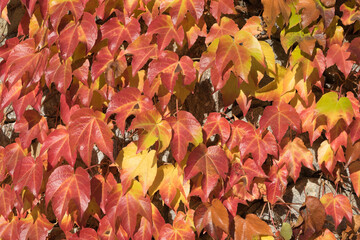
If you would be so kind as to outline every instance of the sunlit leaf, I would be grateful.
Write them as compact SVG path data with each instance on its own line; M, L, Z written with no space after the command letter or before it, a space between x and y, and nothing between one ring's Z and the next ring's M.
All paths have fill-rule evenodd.
M351 224L352 220L352 208L349 200L350 199L345 196L341 194L339 194L335 196L331 193L326 193L328 194L323 195L320 200L322 204L323 204L325 208L326 214L331 215L333 219L335 222L335 228L337 228L344 216Z

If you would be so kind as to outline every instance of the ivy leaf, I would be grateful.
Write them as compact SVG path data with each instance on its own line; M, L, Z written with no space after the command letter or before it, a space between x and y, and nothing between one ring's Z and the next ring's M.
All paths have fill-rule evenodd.
M178 211L172 225L168 224L163 225L160 231L158 240L163 240L172 239L179 240L195 240L195 235L193 230L185 218L184 214L180 211Z
M135 76L137 72L141 69L150 58L157 58L158 54L158 48L156 44L150 44L152 37L149 35L141 35L127 47L126 52L133 55L132 64L132 75Z
M247 154L251 153L254 160L260 167L264 163L266 159L268 154L272 155L276 157L278 156L278 146L274 137L271 132L260 133L260 129L255 130L253 127L253 130L248 132L242 139L240 142L239 148L242 156L246 156Z
M112 114L116 113L116 120L117 126L123 134L125 131L125 120L132 114L136 115L146 111L154 108L151 99L146 96L142 95L140 91L136 88L130 87L126 87L128 88L124 88L113 96L109 104L106 115L108 118Z
M51 83L54 82L57 89L60 93L65 94L71 83L72 79L72 74L71 61L69 58L62 62L61 64L58 54L56 54L50 59L49 64L45 72L45 80L48 87L50 87Z
M355 191L356 195L359 196L360 194L360 161L355 161L351 163L350 164L349 166L350 178Z
M221 144L225 144L228 139L229 139L231 130L229 122L223 117L222 118L220 113L219 113L214 112L210 113L203 127L204 130L206 134L206 138L207 140L212 136L216 134L218 134L221 138Z
M301 10L302 20L302 27L304 28L311 24L314 21L318 19L319 15L320 15L324 18L325 28L327 28L330 24L334 17L335 13L335 7L329 8L325 6L324 6L321 0L300 0L298 4L296 4L296 8L299 13Z
M124 25L119 19L115 17L110 19L106 22L100 27L103 39L108 39L108 46L111 53L114 54L119 48L121 44L125 41L129 43L130 43L139 37L140 33L140 25L137 19L132 17L131 18L129 22Z
M13 176L14 188L14 192L20 193L26 185L36 198L39 193L43 177L43 167L42 160L39 158L34 159L33 157L29 156L20 159L15 168Z
M228 171L228 163L229 161L224 151L218 146L212 146L208 148L203 144L201 144L193 150L190 154L188 158L187 165L184 170L184 182L194 177L200 172L203 174L202 182L202 187L206 197L208 197L210 193L214 188L217 183L219 178L225 179L226 174Z
M96 202L104 213L105 211L105 206L108 194L110 193L112 189L117 183L112 173L109 173L105 179L102 175L98 174L94 176L91 180L91 198L94 198Z
M300 118L295 109L290 105L285 103L281 103L277 106L267 106L264 111L259 123L262 129L266 128L270 126L278 142L280 142L287 130L289 125L294 131L300 132Z
M0 236L4 239L19 239L19 226L20 224L19 217L13 217L9 222L4 219L3 216L0 216Z
M48 5L50 20L51 24L54 28L56 30L61 20L64 15L68 14L69 10L72 14L74 16L76 21L78 21L83 14L84 10L84 8L83 1L79 0L66 0L64 1L60 0L56 0L49 2Z
M197 207L194 214L194 219L195 227L199 235L202 233L202 230L205 229L207 233L215 239L220 239L223 231L229 234L229 218L227 210L224 206L219 199L215 199L210 203L206 202Z
M13 189L11 189L10 185L6 184L4 186L0 188L0 211L1 216L7 219L13 208L13 204L16 198L16 197L15 193Z
M94 15L91 14L87 12L84 12L80 23L77 28L79 41L85 44L86 46L86 52L89 52L95 44L98 34L98 29L96 24Z
M235 13L234 2L231 0L215 0L210 2L210 13L214 16L218 23L220 20L220 18L222 14L231 14ZM222 20L224 18L223 16Z
M326 214L331 215L335 222L335 227L336 229L344 217L350 222L348 223L352 223L352 208L349 199L345 196L341 194L339 194L335 196L331 193L326 193L328 194L323 195L320 200L323 205L324 205Z
M79 42L79 37L77 28L78 26L75 22L71 21L73 22L68 23L65 27L60 33L58 41L62 59L65 60L72 56Z
M318 149L318 161L319 165L323 170L324 166L326 170L331 174L332 174L335 167L336 163L335 155L331 147L331 146L327 140L323 141Z
M339 119L344 119L348 126L351 122L354 115L354 114L350 100L346 97L341 97L338 101L338 94L335 92L331 92L324 94L317 103L316 105L316 109L317 113L321 115L321 114L326 116L327 117L327 121L328 129L332 129L335 125Z
M99 240L97 232L94 229L90 228L82 228L78 233L74 233L69 239L70 240Z
M141 218L140 225L138 230L134 235L134 240L144 240L151 239L152 235L152 225L150 221L149 221L145 218Z
M92 151L94 143L98 146L97 147L113 161L113 143L111 139L113 135L113 133L105 122L105 114L88 108L82 108L72 113L69 125L70 143L72 150L78 150L82 159L87 166L90 166L91 160Z
M193 61L187 56L183 56L180 60L177 54L173 52L169 51L164 51L159 57L158 59L152 61L149 65L148 74L148 78L151 83L157 75L160 74L162 82L167 89L172 93L176 84L177 79L180 72L185 76L184 80L184 84L187 85L191 83L195 80L196 76L196 71L193 65Z
M247 81L251 66L251 56L247 48L244 47L242 42L238 42L236 37L234 41L234 39L228 35L220 36L218 47L216 53L216 58L215 62L218 72L222 73L227 65L228 65L231 60L234 65L236 74L242 78L243 80Z
M280 154L280 160L278 164L280 166L283 164L285 164L287 168L290 178L291 176L295 183L300 174L301 167L301 163L308 168L314 170L314 168L312 164L313 160L313 156L311 152L305 146L303 142L300 138L296 137L293 141L288 142Z
M65 158L68 163L72 166L74 166L76 158L76 154L75 152L71 150L71 146L69 140L69 134L68 130L60 125L59 125L57 129L56 129L48 135L43 144L41 147L40 155L44 154L46 151L48 155L48 161L52 167L56 167L54 166L60 161L61 157Z
M157 171L157 162L156 151L154 150L148 151L150 152L144 151L137 154L137 148L136 143L132 142L122 149L117 158L116 161L119 165L121 169L121 177L120 175L123 191L125 192L129 189L135 177L138 177L139 181L142 186L143 191L143 195L146 195L147 191L154 181Z
M171 127L169 123L165 120L163 120L161 114L156 110L150 110L136 116L131 125L129 129L130 130L137 128L146 130L139 136L138 145L138 153L148 148L153 145L156 141L160 141L159 142L158 152L162 152L169 146L172 135Z
M14 171L16 166L21 159L27 156L28 153L27 150L22 148L19 137L18 139L17 137L15 140L15 143L10 144L5 147L4 158L3 158L5 161L6 167L9 173L13 176Z
M262 220L254 214L248 214L245 219L244 219L237 215L234 219L235 221L235 240L242 240L240 239L249 240L254 239L254 237L265 236L272 236L273 234L270 227Z
M188 10L192 16L198 20L202 16L204 9L204 1L202 0L174 0L176 1L170 0L166 0L164 1L160 1L160 9L161 13L165 11L170 7L171 8L170 13L171 19L175 26L178 26L183 20Z
M14 128L15 132L21 133L20 134L20 139L22 147L25 148L29 147L33 139L37 138L40 143L43 143L47 136L48 128L47 122L45 118L38 113L37 111L33 110L28 110L21 116L20 120L16 123Z
M153 184L149 190L149 195L152 196L159 190L160 195L166 205L174 209L174 204L177 199L175 198L180 194L186 197L187 196L183 184L183 178L182 174L177 167L171 164L167 164L159 167L157 171L156 177Z
M344 44L340 46L339 44L332 44L327 52L326 59L326 63L327 67L329 67L333 65L336 65L341 72L345 75L345 78L347 78L350 72L354 63L352 60L348 60L350 56L351 53L347 51L349 44Z
M0 149L0 181L3 181L6 177L7 170L6 167L6 163L7 163L5 159L4 160L5 152L5 148L1 146Z
M91 70L91 75L93 82L103 73L105 73L105 78L107 82L109 85L114 87L115 83L115 78L120 77L124 71L127 67L127 63L124 54L124 52L120 52L115 58L110 51L108 47L104 47L99 51L95 57Z
M160 51L164 50L169 44L173 38L180 46L182 46L182 42L184 38L184 31L181 25L178 29L176 29L169 15L159 15L153 20L149 26L147 31L147 35L154 34L158 34L157 39L157 43Z
M10 53L6 63L8 67L6 71L8 74L7 81L12 85L22 77L26 72L29 78L32 82L37 83L43 75L46 65L48 57L50 52L48 48L45 48L38 52L35 49L36 47L34 38L30 38L16 45Z
M171 126L173 130L173 136L171 141L171 145L172 155L179 164L183 160L187 152L188 144L191 143L195 145L195 147L202 142L202 128L199 122L195 118L192 114L186 111L179 111L176 117L171 117L167 119Z
M108 195L106 207L106 214L108 217L112 227L116 229L117 223L119 220L120 225L125 231L129 236L133 236L136 227L137 217L139 215L144 216L149 222L152 218L151 211L152 213L150 201L148 198L144 198L143 195L142 187L138 181L134 181L129 191L125 193L122 189L122 185L118 184L114 187L112 192Z
M267 196L268 201L272 204L275 204L278 200L277 196L278 197L282 197L284 194L286 189L288 172L285 165L280 168L278 166L274 165L270 168L270 172L268 174L269 178L265 181Z
M355 118L349 126L349 128L348 128L350 132L349 135L351 139L352 143L354 143L360 139L360 118Z
M243 137L254 132L254 127L249 123L241 120L237 120L230 124L231 128L231 134L229 139L226 144L229 149L232 150L234 147L239 145L239 143Z
M20 238L33 240L38 239L46 239L50 230L53 228L53 224L49 222L49 220L43 214L42 215L38 209L34 208L31 213L30 215L29 213L26 219L20 219L26 221L22 221L21 231Z
M53 171L49 177L46 187L45 196L45 201L47 206L52 199L52 206L55 215L60 222L68 210L68 206L71 201L76 205L77 209L79 209L79 216L81 217L87 208L90 201L90 181L89 174L83 168L79 167L76 170L74 174L74 168L68 165L64 165L58 167Z
M219 25L216 23L212 25L209 33L207 34L205 42L207 44L211 43L214 39L219 38L224 35L229 35L234 36L237 31L238 33L239 29L236 23L231 19L227 17L222 17ZM230 3L233 5L233 2ZM212 1L215 2L217 1Z

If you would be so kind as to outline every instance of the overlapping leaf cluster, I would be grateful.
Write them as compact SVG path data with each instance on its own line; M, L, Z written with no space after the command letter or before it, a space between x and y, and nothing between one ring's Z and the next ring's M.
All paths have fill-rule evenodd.
M241 214L240 209L255 201L273 206L281 203L288 184L300 179L302 166L314 171L318 165L323 177L336 185L337 192L324 194L318 198L309 196L300 209L298 221L290 229L294 236L303 239L329 239L336 237L324 227L326 213L331 216L336 228L345 217L351 227L353 213L350 201L339 189L345 188L345 182L349 182L358 197L360 193L360 117L358 91L360 52L359 22L360 18L360 1L310 0L263 0L256 5L264 8L255 17L246 12L247 8L231 0L20 0L26 10L18 27L17 37L7 39L1 50L0 116L3 124L8 124L10 114L15 114L14 138L11 144L0 148L0 236L4 239L44 239L58 234L69 239L192 239L209 236L215 239L253 239L260 236L264 239L290 239L283 229L265 222L254 214ZM206 117L190 108L192 96L198 94L210 101L217 92L222 107L206 112ZM209 94L197 90L200 84L210 80L212 88ZM7 0L0 3L2 17L7 18ZM286 59L279 59L279 49L286 54ZM275 50L272 43L277 40L282 44ZM52 101L52 112L46 109L46 103ZM317 144L316 153L308 149Z

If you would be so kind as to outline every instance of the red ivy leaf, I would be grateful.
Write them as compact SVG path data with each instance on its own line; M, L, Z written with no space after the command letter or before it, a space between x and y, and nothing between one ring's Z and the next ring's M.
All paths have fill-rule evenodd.
M249 123L244 121L239 120L235 120L230 126L231 126L231 134L229 139L226 144L227 144L227 147L231 150L235 147L239 145L240 140L247 135L252 133L255 131L254 130L253 126Z
M154 108L151 99L146 96L142 95L140 91L137 88L129 87L123 89L114 96L112 98L109 104L106 115L108 118L112 114L116 113L116 122L118 127L123 134L125 130L125 120L132 114L136 115L143 112Z
M235 13L234 2L235 1L229 0L212 0L210 4L210 13L214 16L218 23L220 20L220 18L222 14L231 14Z
M86 52L89 52L95 44L98 34L98 30L97 26L95 22L95 17L91 14L87 12L84 12L81 22L78 26L77 28L79 41L84 43L86 46Z
M72 166L74 166L76 158L76 154L71 148L69 140L69 135L68 130L60 125L59 125L57 129L56 129L48 135L43 144L41 148L40 155L44 154L46 151L48 155L48 161L53 168L59 161L60 161L61 157L65 158L68 163Z
M49 13L51 25L56 29L57 29L59 24L61 20L64 15L68 14L69 10L75 17L75 20L78 21L83 14L84 8L83 1L79 0L64 0L66 1L59 0L55 0L50 2L49 3Z
M179 163L183 160L185 156L187 151L188 145L190 142L196 146L202 142L202 129L200 124L191 113L184 111L179 111L176 117L171 117L166 120L170 123L174 133L172 138L171 143L172 154L177 162Z
M15 128L14 126L15 132L20 132L20 139L22 147L25 148L29 147L33 139L37 138L40 143L43 143L47 136L48 128L47 122L45 118L38 113L37 111L33 110L27 110L21 117L19 121L15 124Z
M221 20L220 25L219 25L216 23L213 25L212 26L209 33L207 34L205 43L208 44L212 42L213 42L213 40L220 37L224 35L229 35L234 36L237 31L238 33L239 29L236 23L231 19L227 17L222 17ZM216 1L212 1L211 5L212 4L217 2ZM230 0L232 5L233 5L233 1Z
M167 47L173 38L180 46L182 46L182 42L184 38L184 31L181 25L177 30L171 21L171 17L168 15L159 15L152 21L148 28L147 33L148 34L158 34L157 39L158 46L160 51L164 50Z
M43 177L43 167L42 160L39 158L34 159L33 157L29 156L22 158L17 164L13 175L14 189L19 194L26 185L36 198L40 190Z
M297 113L295 109L290 105L285 103L280 103L280 106L267 106L264 111L259 123L262 129L266 128L270 126L278 142L280 142L287 130L289 125L294 130L299 132L301 128L300 123L300 117Z
M195 236L194 232L190 226L184 218L184 214L182 212L178 211L172 225L168 224L163 225L160 231L159 236L159 240L166 240L170 239L179 240L195 240Z
M16 142L8 145L5 147L4 158L8 172L12 175L13 175L15 168L18 162L23 158L27 156L27 150L22 148L21 146L20 139L18 138L15 139Z
M210 113L203 127L203 128L206 133L206 137L207 141L212 135L218 134L221 138L221 144L225 144L228 139L229 139L231 130L229 122L223 117L222 118L220 113L219 113L214 112Z
M112 18L100 27L102 33L103 39L108 39L108 46L111 53L114 54L119 48L123 41L128 41L126 42L130 43L140 36L140 25L137 19L135 18L131 18L129 22L125 25L117 18L115 17L116 18Z
M46 206L52 200L52 205L55 215L60 222L63 218L63 217L68 210L68 205L71 199L76 205L76 206L80 211L80 217L84 213L87 208L90 201L90 180L89 175L82 167L78 167L74 174L74 168L68 165L64 165L56 168L51 174L46 185L45 198Z
M45 48L38 52L36 50L35 40L32 37L16 45L11 52L8 59L6 63L8 67L7 71L8 75L7 81L12 85L18 80L26 73L28 73L28 77L35 83L39 81L44 72L49 54L49 49Z
M132 64L132 75L135 76L137 72L141 69L150 58L156 58L158 55L158 49L156 44L150 44L152 37L148 35L141 35L127 47L126 52L133 55Z
M77 27L78 26L75 22L71 22L66 25L66 26L60 33L60 35L58 41L62 59L65 60L71 56L75 50L79 42L79 39Z
M277 196L278 197L282 197L285 192L287 184L287 180L288 172L285 165L281 168L280 169L276 166L278 165L273 165L270 170L268 174L269 178L265 182L267 194L267 198L268 200L271 204L275 204L278 200Z
M6 184L4 186L0 188L0 212L1 216L7 219L8 214L9 215L13 208L13 204L16 198L15 193L13 189L11 189L10 185Z
M69 59L67 59L61 63L58 54L56 54L50 59L49 64L47 70L46 68L45 77L46 83L49 88L52 82L54 82L57 89L60 93L65 94L71 83L72 79L72 70L71 65L72 61Z
M326 63L327 67L329 67L333 65L336 65L341 72L345 75L346 79L351 71L351 70L354 63L352 60L348 60L350 56L350 52L347 51L349 44L344 44L341 46L338 44L332 44L327 52L326 59Z
M208 148L203 144L201 144L193 150L190 154L187 163L187 165L184 170L184 182L194 177L200 172L203 174L202 185L206 198L210 193L214 188L217 183L219 178L225 179L226 174L228 171L228 163L229 161L224 151L218 146L212 146Z

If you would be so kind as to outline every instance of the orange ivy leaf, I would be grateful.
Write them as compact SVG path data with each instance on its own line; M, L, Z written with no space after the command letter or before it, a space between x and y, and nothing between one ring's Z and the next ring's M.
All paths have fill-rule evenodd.
M229 138L231 130L229 122L223 117L222 117L220 113L219 113L214 112L210 113L203 127L204 132L205 131L207 140L212 136L216 134L220 136L222 145L223 144L225 144Z
M219 199L215 199L210 203L206 202L197 207L194 214L194 224L199 236L204 228L208 234L215 239L220 239L223 231L229 234L229 218L227 210L224 206Z
M0 236L4 239L20 239L19 233L19 228L20 222L18 217L16 216L13 217L9 223L7 220L5 220L3 216L0 216Z
M181 195L186 199L187 195L185 191L185 187L183 184L183 178L182 174L177 167L171 164L161 165L157 170L157 174L153 184L149 190L149 196L153 196L158 189L161 197L166 205L172 208L175 208L179 197L176 196Z
M190 143L194 144L195 147L202 142L202 128L200 124L191 113L184 111L179 111L176 117L171 117L167 119L171 126L173 130L173 136L171 141L171 145L172 155L179 164L183 160L185 156L187 151L188 145Z
M238 33L239 29L236 23L231 19L226 17L222 17L219 26L216 22L215 24L211 26L210 32L207 34L205 42L207 44L211 43L215 39L220 37L224 35L229 35L234 36L237 31ZM212 3L215 2L217 1L212 1Z
M271 30L275 23L277 18L280 14L281 13L284 20L287 24L291 12L289 4L287 0L261 0L262 3L264 7L263 17L268 27L267 31L269 36L271 35Z
M94 143L105 154L113 161L113 145L111 140L113 133L105 122L105 114L88 108L82 108L72 113L69 125L70 143L72 150L78 150L82 159L87 166L90 166L91 162L91 157Z
M117 184L109 194L107 199L107 203L105 208L106 212L105 212L108 217L112 227L116 230L118 225L117 222L118 222L128 235L132 237L134 233L136 226L137 219L138 215L145 217L149 221L151 221L152 213L150 199L143 196L142 187L138 181L134 181L130 189L125 193L122 188L122 184Z
M349 166L350 177L354 190L358 197L360 194L360 161L353 161Z
M332 174L335 167L337 161L336 161L334 152L327 140L323 141L318 149L318 161L319 165L323 170L324 168L331 174Z
M331 193L326 193L328 194L323 195L320 200L322 204L323 204L325 208L326 214L331 215L333 219L335 222L335 227L336 229L344 217L350 222L348 223L352 223L352 208L349 200L350 199L345 196L341 194L339 194L335 196Z
M253 127L250 123L240 120L237 120L230 124L231 128L231 134L226 144L229 149L231 150L235 147L239 145L239 143L243 137L254 132L254 128Z
M195 235L191 227L187 222L187 219L185 219L185 214L183 214L183 212L178 211L172 225L168 224L163 225L163 226L160 231L159 238L159 240L166 240L170 239L177 240L195 240Z
M49 222L49 220L44 215L40 213L38 209L33 209L31 213L30 215L29 213L26 219L21 219L22 226L21 227L21 234L20 236L30 240L45 239L48 235L49 231L53 228L53 224Z
M237 215L234 219L235 221L235 240L251 240L255 238L253 237L266 236L272 236L273 234L269 225L267 224L262 220L254 214L248 214L245 219L244 219Z
M220 18L222 14L232 14L236 12L234 6L234 1L230 0L212 0L210 4L210 13L214 16L218 23L220 20Z
M332 44L330 47L327 52L326 59L326 63L327 67L329 67L333 65L336 65L341 72L345 75L345 78L347 78L351 71L354 63L354 61L350 60L349 59L351 53L347 51L349 46L349 44L344 43L344 44L340 46L339 44Z
M169 146L172 135L171 127L169 123L165 120L163 120L161 114L156 110L150 110L136 116L131 125L129 129L130 130L138 128L146 130L139 136L138 145L138 153L148 148L158 141L159 142L158 151L162 152Z
M183 20L188 10L192 16L198 20L202 15L204 10L204 1L202 0L174 0L176 1L170 0L164 0L166 1L161 1L160 8L161 13L165 11L169 8L171 8L170 13L171 19L175 26L178 26Z
M15 139L15 143L10 144L5 147L4 158L3 158L5 162L6 166L6 168L11 175L13 175L15 168L18 163L22 158L26 157L28 153L27 150L28 149L23 149L21 146L20 140L21 139L17 138Z
M176 29L176 28L171 20L171 17L168 15L159 15L152 21L148 28L147 33L148 34L158 34L157 39L157 43L160 51L164 50L174 38L175 42L182 46L182 42L184 38L184 31L182 27L183 26L181 26Z
M298 12L302 11L301 12L302 18L302 27L304 28L311 24L314 21L318 19L319 15L320 15L324 18L325 28L327 28L330 24L335 14L335 8L333 7L330 8L323 5L323 1L319 0L301 0L295 5Z
M259 123L261 128L264 129L270 126L278 142L280 142L285 134L289 126L299 133L301 128L300 123L300 118L295 109L290 105L286 103L281 103L277 106L267 106L264 111Z
M82 167L78 167L74 174L74 168L68 165L64 165L56 168L51 174L46 185L45 198L46 206L52 199L52 205L55 215L60 222L63 218L65 214L67 214L70 202L73 202L79 211L79 216L81 217L87 208L90 201L90 178L88 173Z
M187 165L184 170L184 180L185 182L195 176L200 172L203 174L202 183L202 187L204 191L206 197L208 197L210 193L214 188L220 178L225 179L226 174L228 171L228 163L229 161L224 151L218 146L212 146L208 148L203 144L201 144L193 150L190 154L188 158Z
M298 178L300 174L301 167L301 163L308 168L314 170L314 168L312 164L313 160L313 156L311 152L306 147L303 142L300 138L296 137L293 141L288 142L287 144L281 152L279 161L278 165L281 166L284 164L286 165L289 175L294 181L295 183Z

